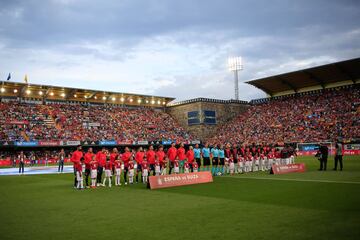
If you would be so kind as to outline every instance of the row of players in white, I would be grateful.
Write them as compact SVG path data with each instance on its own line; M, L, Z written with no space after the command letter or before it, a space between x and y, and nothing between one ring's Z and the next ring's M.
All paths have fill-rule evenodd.
M282 165L291 164L295 163L295 158L293 155L288 158L270 158L266 157L260 158L262 159L252 157L245 160L244 158L240 157L238 162L235 164L232 159L225 158L225 163L224 165L225 173L229 174L240 173L244 173L260 171L266 171L270 170L272 165Z

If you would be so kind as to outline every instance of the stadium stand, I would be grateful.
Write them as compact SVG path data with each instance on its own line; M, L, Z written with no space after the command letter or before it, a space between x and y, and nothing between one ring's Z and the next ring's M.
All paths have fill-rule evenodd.
M216 135L209 139L210 144L218 144L226 142L236 143L240 142L245 144L258 143L264 143L281 144L289 142L312 142L335 141L338 136L349 140L353 138L360 137L360 89L359 84L336 88L333 88L289 95L275 98L264 99L261 101L255 101L251 107L245 112L219 127Z
M33 104L14 102L4 102L0 104L1 139L7 141L64 140L98 141L105 140L128 141L139 141L143 140L154 141L161 139L177 139L181 141L189 140L191 137L171 116L164 112L145 108L129 108L118 106L105 105L99 106L76 104L78 105L62 104Z

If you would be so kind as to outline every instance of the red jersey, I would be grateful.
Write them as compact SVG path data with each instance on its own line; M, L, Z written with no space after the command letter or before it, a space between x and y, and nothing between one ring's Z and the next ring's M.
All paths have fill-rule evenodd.
M148 163L144 161L143 163L142 161L142 169L147 169L148 167Z
M118 153L114 153L114 152L110 154L110 162L114 163L116 159L116 158L118 155Z
M142 164L144 157L145 153L142 151L138 151L140 152L136 152L135 156L135 160L137 163L138 164Z
M103 167L105 165L106 161L106 154L101 151L99 151L98 153L97 151L96 158L96 159L98 163L99 167Z
M95 161L91 161L90 166L90 167L92 170L96 170L98 166L98 163Z
M179 161L176 160L174 163L175 168L176 167L179 167Z
M185 150L183 147L180 147L177 151L177 156L179 160L185 160L186 159Z
M157 157L160 162L163 162L165 159L165 152L163 151L157 151L156 154Z
M129 169L134 169L134 165L133 161L129 161L131 162L128 162L128 169L131 170Z
M75 163L74 164L75 167L75 164L80 162L80 161L83 156L83 152L78 150L74 151L71 158L71 162Z
M90 169L90 167L91 169L90 164L92 160L92 158L94 155L93 153L87 152L84 156L85 169Z
M130 152L126 152L122 154L122 161L124 162L124 166L127 167L129 164L130 159L132 155L132 153Z
M112 164L113 166L112 162L108 161L106 161L105 166L106 171L107 170L111 170L112 168Z
M186 154L187 161L190 163L192 163L194 160L194 154L193 150L188 150Z
M177 149L174 147L170 147L168 150L167 155L170 161L174 162L176 158L177 154Z
M75 169L76 171L81 172L82 172L82 166L81 162L76 162L75 164L74 162Z
M194 162L192 163L193 169L198 169L198 165L197 162Z
M231 149L225 149L225 156L226 158L230 158L232 153L231 154Z
M189 169L190 167L189 163L187 162L185 162L184 167L185 168Z
M155 164L155 152L153 150L149 150L148 152L147 150L146 156L149 163L150 164Z
M120 169L121 167L121 161L117 160L114 162L114 165L116 169Z

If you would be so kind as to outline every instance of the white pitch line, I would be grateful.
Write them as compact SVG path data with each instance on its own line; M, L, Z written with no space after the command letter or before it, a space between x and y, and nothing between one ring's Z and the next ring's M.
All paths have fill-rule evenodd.
M240 179L242 178L247 179L265 180L276 180L289 181L306 182L312 182L329 183L336 183L353 184L360 184L360 182L348 181L341 181L323 180L317 180L303 179L299 179L281 178L276 178L258 177L251 177L233 176L222 176L225 177L232 177Z

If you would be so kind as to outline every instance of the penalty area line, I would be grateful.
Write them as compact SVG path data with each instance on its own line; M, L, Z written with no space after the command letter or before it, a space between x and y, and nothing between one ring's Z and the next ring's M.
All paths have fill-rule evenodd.
M222 177L227 177L231 178L231 177L239 179L244 178L242 179L246 179L265 180L272 180L287 181L306 182L314 182L327 183L331 183L350 184L360 184L360 182L350 181L341 181L325 180L307 179L300 179L282 178L277 178L259 177L252 177L234 176L224 176Z

